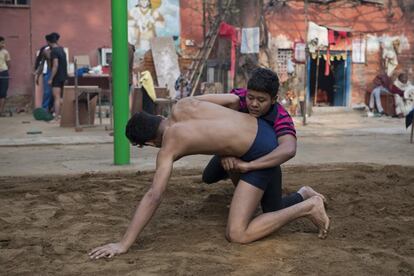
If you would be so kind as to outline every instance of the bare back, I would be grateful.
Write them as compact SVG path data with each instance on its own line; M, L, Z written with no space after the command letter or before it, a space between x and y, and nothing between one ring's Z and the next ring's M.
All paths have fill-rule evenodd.
M247 152L254 141L257 131L257 118L222 106L192 98L187 98L179 101L174 107L170 116L168 134L164 137L163 148L165 143L175 143L179 149L178 155L182 156L194 154L217 154L223 156L241 156Z

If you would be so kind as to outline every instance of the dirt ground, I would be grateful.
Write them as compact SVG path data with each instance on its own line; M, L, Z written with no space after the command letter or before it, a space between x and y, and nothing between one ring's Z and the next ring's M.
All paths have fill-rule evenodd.
M137 203L143 195L152 179L152 173L105 175L88 174L68 177L0 177L0 200L0 275L341 275L414 275L414 167L356 164L352 165L338 164L330 166L297 166L284 168L284 185L287 192L294 191L303 185L310 185L327 197L329 202L328 213L332 220L331 233L326 240L318 240L316 228L306 218L294 221L263 240L247 245L230 244L225 240L224 235L228 210L233 190L232 185L228 181L213 185L201 184L201 170L183 170L174 172L165 197L156 215L127 254L108 260L90 261L87 255L88 250L103 243L117 240L124 232Z

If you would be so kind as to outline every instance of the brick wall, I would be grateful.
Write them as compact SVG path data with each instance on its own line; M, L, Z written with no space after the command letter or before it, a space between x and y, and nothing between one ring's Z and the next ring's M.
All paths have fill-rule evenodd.
M0 36L3 36L6 40L6 48L9 52L11 56L10 81L9 83L8 96L11 97L20 95L31 94L31 88L30 84L33 80L32 76L32 72L30 46L31 45L30 38L30 8L6 7L2 7L0 10Z
M69 48L69 59L71 63L74 55L88 55L92 66L98 65L98 48L103 47L111 47L111 34L110 30L111 22L111 0L93 0L83 1L61 0L57 1L43 0L32 1L32 40L33 44L32 53L34 54L36 50L45 44L44 35L54 31L60 33L61 37L59 43L63 46Z
M396 36L402 35L407 37L410 48L403 51L399 56L400 65L397 70L407 69L413 71L414 57L413 51L414 41L414 21L403 15L396 0L392 0L392 9L388 10L387 6L384 7L370 4L360 4L349 1L335 1L334 3L326 5L310 3L308 7L308 19L320 25L324 25L330 27L344 27L351 28L354 36L365 35L370 34L379 36L383 35ZM301 40L305 40L305 25L304 4L300 1L289 1L285 5L271 10L266 17L270 35L276 37L282 35L291 41ZM365 90L369 90L375 75L381 71L381 51L367 54L367 64L352 64L351 89L351 105L364 102ZM411 79L413 79L413 73Z

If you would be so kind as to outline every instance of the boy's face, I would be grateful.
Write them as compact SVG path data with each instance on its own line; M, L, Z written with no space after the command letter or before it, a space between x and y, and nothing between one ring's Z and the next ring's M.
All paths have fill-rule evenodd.
M1 40L3 41L0 41L0 49L1 49L5 47L5 40Z
M256 91L254 90L248 90L246 98L246 102L249 113L251 115L255 117L259 117L267 113L272 105L276 102L276 96L272 99L270 95L268 93Z

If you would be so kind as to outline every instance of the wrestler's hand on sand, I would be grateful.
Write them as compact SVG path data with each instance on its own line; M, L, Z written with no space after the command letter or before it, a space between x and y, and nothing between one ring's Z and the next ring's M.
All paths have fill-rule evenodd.
M127 248L126 248L120 243L110 243L96 248L91 251L88 255L89 255L91 259L98 259L103 257L110 258L111 258L116 255L122 254L126 252L127 252Z

